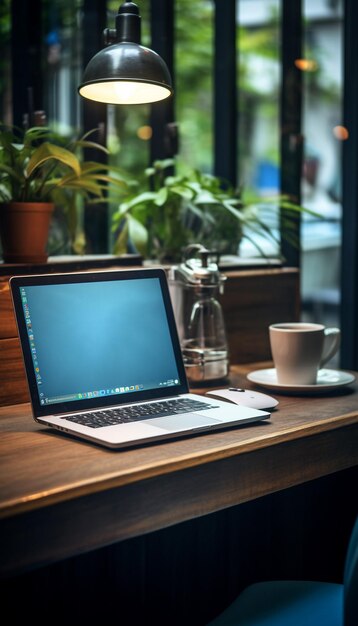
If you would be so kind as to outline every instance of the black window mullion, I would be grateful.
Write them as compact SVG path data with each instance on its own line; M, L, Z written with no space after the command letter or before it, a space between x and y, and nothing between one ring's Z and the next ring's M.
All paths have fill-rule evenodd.
M12 24L11 39L12 71L12 88L13 122L17 127L23 127L24 114L32 114L34 110L43 110L42 77L42 53L41 44L43 40L42 25L42 0L34 0L30 3L26 0L11 0L11 20ZM29 119L29 124L33 124L33 119Z
M83 70L91 58L104 47L103 38L103 31L106 26L106 3L101 0L83 0L83 22L82 26L83 48L82 59ZM85 208L84 223L88 252L92 254L106 253L108 249L108 233L109 221L107 205L97 204L92 206L88 204ZM81 103L83 114L83 131L86 132L96 128L100 129L98 134L92 136L93 140L105 145L106 139L107 117L107 105L105 104L81 98ZM106 162L107 156L101 151L92 150L87 154L85 150L85 158L99 162Z
M301 133L302 103L302 73L295 65L295 60L301 58L302 54L302 0L281 0L282 9L281 26L281 69L282 73L281 82L280 113L281 143L280 147L281 159L281 193L290 197L292 202L301 203L301 179L303 148L303 141ZM281 220L281 249L286 265L300 267L300 248L289 243L285 238L283 220ZM293 233L300 243L300 214L292 218Z
M215 40L214 95L214 174L228 180L232 185L237 185L237 132L238 122L237 99L237 73L236 60L237 56L236 43L236 0L215 0Z
M157 159L162 159L174 156L177 152L177 138L176 134L177 130L174 121L175 76L174 63L174 0L151 0L151 48L160 55L166 63L172 79L174 90L174 95L160 102L151 104L150 122L152 129L152 134L150 150L150 158L151 162Z

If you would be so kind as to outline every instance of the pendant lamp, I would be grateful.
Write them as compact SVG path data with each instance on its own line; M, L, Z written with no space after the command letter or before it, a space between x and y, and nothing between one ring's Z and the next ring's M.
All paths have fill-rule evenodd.
M138 7L134 2L126 1L119 8L116 18L116 29L105 29L104 36L106 47L95 55L89 62L85 70L82 83L78 89L80 95L91 100L111 104L138 104L149 103L162 100L170 96L173 92L170 74L166 64L158 54L150 49L140 45L141 31L141 19Z

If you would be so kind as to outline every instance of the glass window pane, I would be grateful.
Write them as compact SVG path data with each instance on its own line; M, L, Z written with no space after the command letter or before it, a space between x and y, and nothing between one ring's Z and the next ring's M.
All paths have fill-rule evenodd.
M82 39L80 35L81 11L82 0L44 0L42 10L43 32L43 39L40 43L42 50L41 57L43 61L42 73L43 77L43 108L46 113L48 123L59 131L65 134L78 130L81 126L80 98L77 93L77 87L81 80L82 69L81 64L81 49Z
M179 126L179 152L180 162L207 172L212 172L213 166L213 87L212 83L213 65L213 33L214 3L210 1L194 2L190 0L175 0L175 96L176 116Z
M279 117L280 59L280 0L239 0L238 5L238 23L237 42L239 65L239 105L238 180L243 189L244 197L263 200L278 194L280 189L279 150L280 140ZM277 245L262 237L251 234L253 240L257 242L266 255L278 255ZM240 246L240 255L245 256L257 256L258 250L248 239L244 239ZM266 223L273 227L277 226L277 209L270 206L262 215Z
M347 132L342 123L342 101L343 5L342 1L328 2L321 0L304 0L304 57L302 61L304 84L303 117L304 149L304 163L302 181L302 192L303 204L323 215L324 221L305 217L302 226L302 296L306 311L314 320L333 325L338 323L340 278L341 214L342 210L341 197L341 173L340 169L342 144L347 137Z

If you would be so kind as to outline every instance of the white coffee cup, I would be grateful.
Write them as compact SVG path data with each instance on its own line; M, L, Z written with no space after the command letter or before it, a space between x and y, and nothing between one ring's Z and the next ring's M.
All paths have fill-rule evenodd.
M281 384L311 385L316 383L318 370L337 352L340 344L340 330L336 328L327 328L323 325L319 324L301 322L293 323L288 322L269 325L269 331L271 351L276 371L277 381Z

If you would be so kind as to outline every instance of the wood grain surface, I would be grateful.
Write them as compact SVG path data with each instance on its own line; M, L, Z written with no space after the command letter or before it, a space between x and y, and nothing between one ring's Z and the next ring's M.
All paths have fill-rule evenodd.
M356 383L334 395L311 397L278 396L279 404L268 422L121 451L111 451L44 428L33 421L27 404L0 408L1 437L0 444L0 493L2 573L19 572L31 566L47 563L166 527L238 504L354 466L358 464L358 389ZM250 368L238 366L232 368L231 384L252 387L246 379L246 371L266 364L256 364Z

